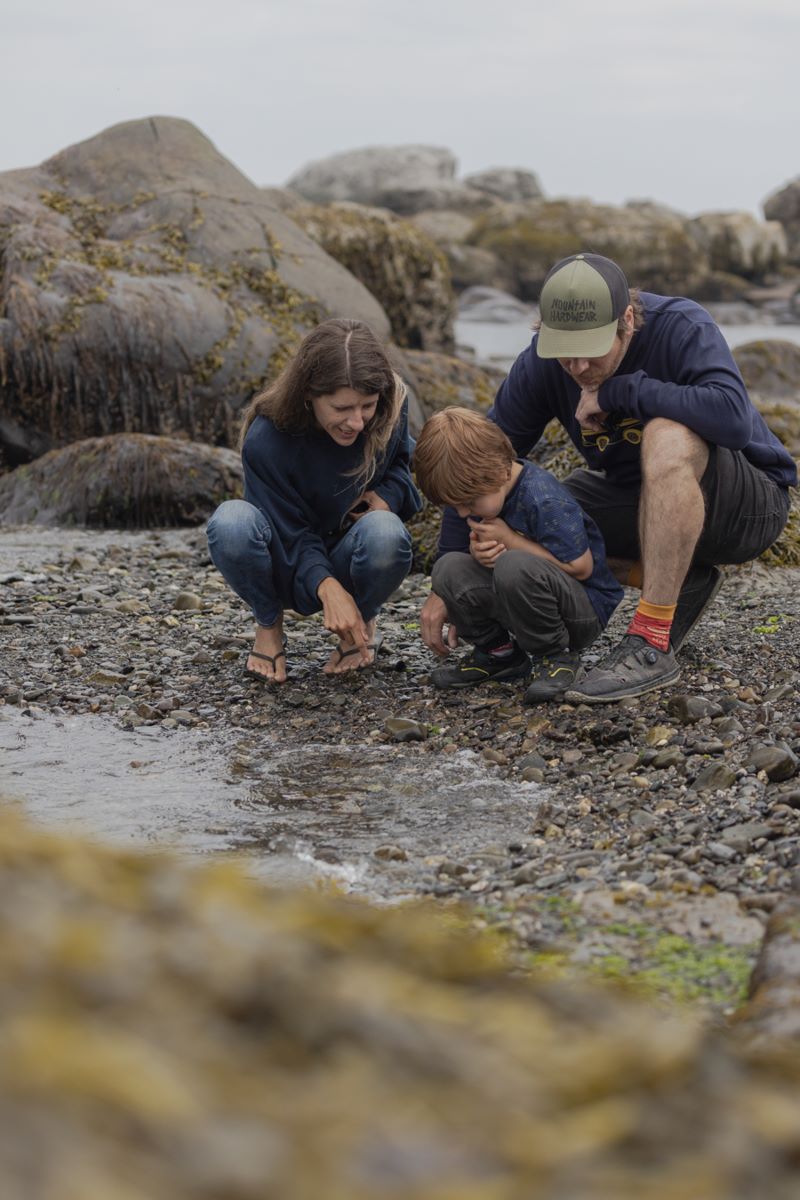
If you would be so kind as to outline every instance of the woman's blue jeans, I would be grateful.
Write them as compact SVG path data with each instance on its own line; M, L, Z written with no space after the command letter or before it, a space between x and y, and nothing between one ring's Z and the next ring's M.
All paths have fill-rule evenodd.
M280 617L283 607L275 589L270 548L273 532L268 518L256 507L243 500L230 500L222 503L209 521L207 529L210 558L231 588L250 607L257 624L271 627ZM356 520L328 554L334 576L353 597L364 620L369 622L408 573L412 559L411 537L397 514L381 510L373 510Z

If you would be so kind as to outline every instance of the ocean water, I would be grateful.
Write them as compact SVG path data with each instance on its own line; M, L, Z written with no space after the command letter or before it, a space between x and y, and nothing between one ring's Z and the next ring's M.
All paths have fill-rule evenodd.
M504 368L510 367L517 355L529 344L532 334L533 316L506 324L459 319L455 323L456 342L459 348L471 352L477 359ZM720 326L723 334L732 348L750 341L773 338L800 344L800 325L743 324Z

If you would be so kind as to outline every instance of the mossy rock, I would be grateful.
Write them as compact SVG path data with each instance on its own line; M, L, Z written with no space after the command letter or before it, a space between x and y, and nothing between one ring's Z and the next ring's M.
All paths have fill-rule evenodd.
M652 205L605 206L586 201L559 199L498 206L476 218L469 242L492 252L514 277L514 293L526 300L537 300L546 273L558 259L588 248L613 259L623 268L631 285L663 293L696 294L710 271L708 257L692 234L688 221L679 214Z
M748 390L770 400L791 398L800 408L800 345L776 337L743 343L733 350L733 356L741 372Z
M389 338L389 322L378 301L188 122L160 117L121 124L63 151L38 167L0 174L0 355L0 440L17 464L72 441L113 432L178 433L198 441L235 445L241 406L287 361L304 334L324 317L339 315L364 319L381 339Z
M416 390L426 416L453 405L465 407L484 413L489 409L506 373L502 370L472 363L444 354L420 351L408 351L405 355L405 360L416 384Z
M394 340L400 347L445 352L453 349L455 302L447 259L433 241L417 226L384 210L350 203L339 203L328 206L299 204L291 209L292 218L333 258L356 277L381 304L389 319Z
M195 525L206 520L223 500L242 496L242 467L239 455L231 450L170 438L136 434L121 434L76 442L0 477L0 525L19 524L129 528Z
M186 864L160 854L115 850L40 830L0 812L0 956L0 1112L0 1179L3 1195L28 1200L217 1200L399 1200L643 1200L757 1200L795 1197L800 1134L796 1117L800 1054L788 1042L756 1051L742 1039L642 1001L618 987L552 980L511 969L495 939L468 931L463 915L417 904L381 909L325 893L267 890L233 862Z

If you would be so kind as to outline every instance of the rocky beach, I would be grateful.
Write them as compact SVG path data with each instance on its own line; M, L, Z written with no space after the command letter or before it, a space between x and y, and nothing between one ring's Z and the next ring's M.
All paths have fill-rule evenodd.
M799 568L730 568L718 599L683 651L683 675L673 687L616 705L525 707L518 686L497 685L451 696L436 692L427 679L433 658L420 641L417 617L429 585L425 575L410 576L383 614L384 650L375 669L336 679L320 674L331 641L316 617L288 623L290 679L284 687L264 687L242 671L252 632L248 613L222 583L208 560L202 529L138 534L40 531L27 527L0 534L3 650L0 738L8 768L34 750L33 763L52 758L46 798L26 789L26 772L3 783L35 817L102 835L115 834L114 805L102 801L115 775L129 777L122 840L161 841L202 851L241 849L256 874L289 881L327 879L379 901L425 896L468 902L477 920L506 930L521 962L555 968L574 963L596 974L635 978L661 995L701 1001L719 1013L731 1013L742 1000L769 915L800 879L800 707ZM182 813L178 829L152 819L178 784L147 765L179 755L184 785L216 763L217 782ZM59 763L48 732L61 725L82 749L79 798L68 792L59 805ZM636 602L631 591L586 664L611 644ZM125 734L149 735L144 748L126 749Z

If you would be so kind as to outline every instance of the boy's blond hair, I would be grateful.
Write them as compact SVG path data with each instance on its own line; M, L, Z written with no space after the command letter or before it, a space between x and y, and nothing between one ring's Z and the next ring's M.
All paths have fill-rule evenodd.
M508 480L515 453L510 440L498 426L479 414L465 408L453 406L436 413L424 424L415 448L413 464L418 485L430 502L436 505L461 505L496 491Z

